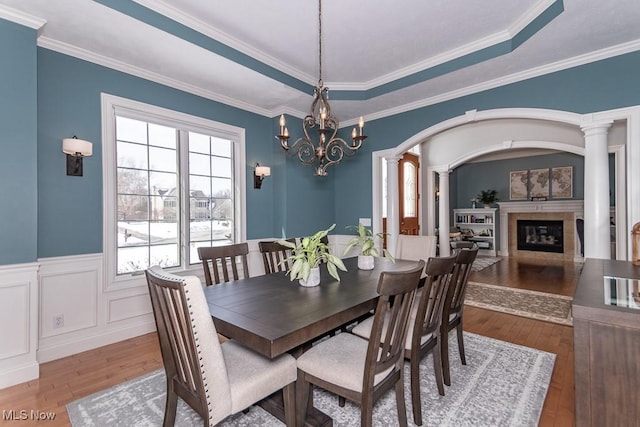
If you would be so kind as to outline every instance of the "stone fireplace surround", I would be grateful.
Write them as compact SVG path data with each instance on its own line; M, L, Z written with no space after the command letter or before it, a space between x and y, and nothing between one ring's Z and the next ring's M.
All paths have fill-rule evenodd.
M530 257L561 260L582 261L579 251L580 246L576 230L576 219L583 218L584 206L583 200L555 200L551 201L530 201L502 202L498 203L499 207L500 222L499 226L500 236L499 256ZM516 224L517 220L563 220L564 254L529 251L521 251L517 249L517 231Z

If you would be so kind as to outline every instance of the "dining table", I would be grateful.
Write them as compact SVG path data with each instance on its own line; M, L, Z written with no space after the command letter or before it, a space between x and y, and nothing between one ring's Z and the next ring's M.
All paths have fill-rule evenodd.
M314 287L303 287L283 272L251 277L206 287L204 291L209 309L217 332L269 358L274 358L286 353L298 356L311 346L313 342L370 313L376 307L378 296L377 287L380 274L385 271L404 271L415 267L416 261L385 258L376 258L373 270L360 270L357 265L357 257L343 259L347 271L339 271L340 281L330 276L325 265L321 265L321 283ZM310 408L307 418L308 425L331 425L331 419L315 408ZM271 398L269 403L261 405L283 421L284 415L280 402Z

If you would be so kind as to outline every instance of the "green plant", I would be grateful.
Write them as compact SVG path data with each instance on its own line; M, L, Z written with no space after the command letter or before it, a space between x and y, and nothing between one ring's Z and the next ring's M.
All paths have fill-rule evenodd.
M320 240L336 227L334 223L332 226L325 230L318 231L313 236L301 238L298 243L289 242L284 240L277 240L278 243L292 250L292 255L285 260L291 262L291 267L287 272L290 276L290 280L301 279L307 281L311 269L319 266L321 262L326 262L328 271L331 276L340 282L338 270L347 271L341 259L330 253L329 247Z
M343 255L346 255L353 247L360 247L360 255L378 257L380 256L378 249L375 245L375 237L382 239L385 235L382 233L378 233L374 235L371 229L368 228L361 224L356 225L358 226L349 226L345 227L356 231L357 235L350 240L345 250ZM394 259L390 253L384 248L384 255L394 261Z
M498 199L497 195L497 191L489 189L487 190L481 190L481 192L476 196L479 201L486 205L490 205L500 200Z

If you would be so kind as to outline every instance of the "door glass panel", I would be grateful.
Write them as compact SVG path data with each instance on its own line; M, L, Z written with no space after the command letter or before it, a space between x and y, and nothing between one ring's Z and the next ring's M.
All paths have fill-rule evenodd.
M417 217L416 208L416 201L415 197L417 193L416 184L416 168L412 163L406 162L403 166L403 174L404 180L403 184L404 188L404 197L403 204L405 217Z

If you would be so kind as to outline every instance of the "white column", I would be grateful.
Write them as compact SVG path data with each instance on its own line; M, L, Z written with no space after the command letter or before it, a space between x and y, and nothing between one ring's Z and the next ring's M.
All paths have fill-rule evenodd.
M609 173L607 138L608 129L611 125L611 122L588 124L581 128L585 134L584 181L584 232L585 258L611 259L611 254L610 240Z
M398 166L401 156L393 156L391 157L386 157L387 177L387 249L394 257L396 254L396 248L399 231L399 177Z
M450 219L449 180L450 170L438 171L439 179L439 256L450 256Z

